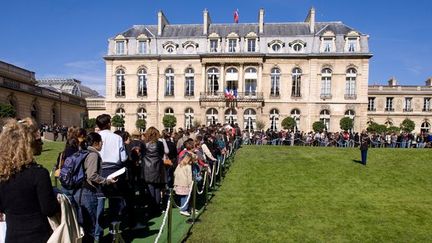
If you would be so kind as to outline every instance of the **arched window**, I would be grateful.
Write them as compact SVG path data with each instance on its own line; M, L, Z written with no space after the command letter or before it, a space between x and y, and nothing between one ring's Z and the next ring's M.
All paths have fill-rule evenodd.
M171 68L167 68L165 72L166 81L165 96L174 96L174 70Z
M124 119L125 117L125 110L122 108L118 108L116 111L116 115L118 115Z
M52 117L52 124L58 124L58 122L57 109L55 105L54 106L53 105L51 109Z
M276 97L280 95L280 78L281 74L280 73L280 69L278 68L273 68L271 71L271 88L270 95L272 96L276 96Z
M292 71L292 91L291 93L292 97L301 97L301 80L302 70L299 68L294 68Z
M245 71L245 95L248 96L256 96L257 82L257 70L254 68L247 68Z
M421 128L419 129L421 129L421 133L429 133L431 129L431 126L429 122L426 121L421 124Z
M147 96L147 73L145 69L140 69L138 72L138 96Z
M208 85L207 86L207 90L208 94L213 95L217 95L217 93L219 90L219 70L216 68L209 68L207 72L207 81Z
M228 91L228 92L235 91L237 92L238 88L238 72L236 68L231 68L233 67L226 69L225 81L226 79L226 88L225 92Z
M346 83L345 94L345 98L350 99L355 99L356 97L356 80L357 72L354 68L350 68L347 70L346 77Z
M256 126L256 111L253 109L246 109L244 113L244 129L248 131L249 133L255 130Z
M278 130L279 120L279 111L276 109L272 109L270 112L270 128L272 131L276 131Z
M233 124L237 123L237 111L235 109L231 108L225 111L225 123L233 125Z
M35 121L39 121L39 112L38 105L34 102L31 106L31 112L30 110L31 116Z
M166 108L165 111L165 115L174 115L174 113L173 109L169 107L170 108Z
M137 112L137 118L138 120L142 120L146 121L147 115L146 110L143 108L139 108ZM145 129L143 128L139 128L140 130L140 132L144 132Z
M320 121L324 123L326 131L328 131L330 128L330 114L329 110L325 109L320 112Z
M125 95L125 71L122 69L118 69L116 72L116 96L124 97Z
M192 108L187 108L185 111L185 128L187 129L191 129L193 125L194 112Z
M194 70L191 68L187 68L185 72L185 96L194 96Z
M324 68L321 73L321 98L325 99L326 98L331 98L331 84L332 74L332 70L328 68Z
M301 116L300 110L296 109L291 110L291 114L290 112L292 118L296 121L296 125L294 129L296 132L299 129L300 125L300 114Z
M217 124L218 120L218 112L215 108L211 108L207 110L206 114L207 122L206 120L207 125L213 125Z

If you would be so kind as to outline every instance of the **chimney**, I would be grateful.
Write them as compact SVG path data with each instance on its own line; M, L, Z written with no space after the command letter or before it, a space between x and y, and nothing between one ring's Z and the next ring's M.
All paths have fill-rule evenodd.
M210 27L211 21L210 15L207 9L204 9L203 14L203 35L208 35L209 25Z
M259 11L259 34L263 34L264 30L264 10L262 7Z
M388 85L391 86L397 86L397 79L396 81L395 77L393 77L388 81Z
M167 25L169 25L169 23L163 12L160 10L158 13L158 36L161 36L163 32L164 27Z
M431 87L432 85L432 77L429 77L426 81L425 83L427 84L425 85Z
M313 6L309 11L309 12L304 22L308 23L309 24L310 32L312 35L315 31L315 10Z

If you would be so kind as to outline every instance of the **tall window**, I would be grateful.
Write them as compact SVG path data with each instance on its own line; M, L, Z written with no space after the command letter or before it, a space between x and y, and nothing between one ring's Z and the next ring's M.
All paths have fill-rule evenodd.
M357 46L358 38L356 37L350 37L348 38L347 39L347 48L348 52L356 52L357 50Z
M325 52L333 52L333 38L331 37L324 37L322 40L322 51Z
M56 108L54 105L52 108L52 124L58 123L57 122L57 115Z
M247 68L245 72L245 95L250 95L254 96L256 95L257 83L257 72L255 68Z
M123 41L117 41L116 40L115 45L116 43L115 48L116 46L115 50L117 55L124 55L125 53L125 47L126 41L122 40Z
M276 131L278 130L279 116L279 111L276 109L272 109L270 112L270 128L272 131Z
M368 97L368 111L376 111L375 102L375 97Z
M146 110L143 108L139 108L137 112L137 118L138 120L142 120L146 121L147 115ZM145 129L141 128L140 127L140 132L144 132Z
M247 51L250 52L255 52L256 50L256 39L248 39L247 42Z
M138 96L147 96L147 74L145 69L140 69L138 72Z
M425 99L424 97L424 102L423 111L431 111L431 99L430 97L426 97Z
M300 110L296 109L293 109L291 112L291 117L296 121L296 125L294 129L296 132L300 127Z
M185 111L185 128L187 129L191 129L193 125L194 112L192 108L187 108Z
M301 80L302 70L299 68L294 68L292 71L292 89L291 96L296 97L301 97Z
M226 85L226 91L231 92L232 90L233 94L235 90L237 93L238 85L238 73L237 69L233 68L228 68L226 71L226 77L225 75Z
M218 40L216 39L211 39L210 42L210 52L217 52L218 48Z
M356 79L357 73L355 69L354 68L350 68L347 70L346 77L346 81L345 94L345 98L351 99L355 99L356 93Z
M148 52L148 45L147 43L149 42L145 41L138 41L138 53L141 54L147 54Z
M116 96L125 96L125 73L123 69L118 69L116 72Z
M413 111L412 106L412 97L407 97L405 98L404 107L404 111L407 112L411 112Z
M280 69L278 68L273 68L271 71L271 88L270 95L273 96L279 96L280 94Z
M174 72L172 68L168 68L165 73L166 81L165 96L174 96Z
M237 111L235 109L229 108L231 109L226 110L225 115L225 123L227 123L232 125L236 123L237 121Z
M218 120L218 113L216 109L215 108L211 108L207 110L206 115L207 121L207 125L213 125L217 124Z
M219 90L219 70L216 68L210 68L207 73L208 82L207 91L207 92L212 95L216 95Z
M194 70L191 68L187 68L185 74L185 96L194 96Z
M387 97L386 100L386 104L385 111L394 111L393 104L393 99L395 98L391 97Z
M256 114L255 110L251 109L246 109L244 113L244 129L250 132L254 131L256 126Z
M331 83L332 73L331 69L327 68L325 68L322 70L321 77L321 97L324 98L331 98Z
M228 39L228 52L236 52L237 40L238 39Z
M330 128L330 113L329 111L325 109L320 112L320 121L322 121L324 123L326 131L328 131Z

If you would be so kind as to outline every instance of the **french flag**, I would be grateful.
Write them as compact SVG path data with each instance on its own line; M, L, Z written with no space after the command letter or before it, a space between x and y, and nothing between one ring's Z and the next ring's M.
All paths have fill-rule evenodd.
M234 22L237 23L238 23L239 19L239 12L237 8L234 13Z

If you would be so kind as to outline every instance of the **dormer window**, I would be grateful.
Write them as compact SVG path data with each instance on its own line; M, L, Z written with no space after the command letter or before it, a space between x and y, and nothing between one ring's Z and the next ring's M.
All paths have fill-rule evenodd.
M303 46L299 43L297 43L293 45L293 49L295 52L299 52L303 50Z
M289 44L290 48L291 46L292 52L298 53L300 53L304 52L304 48L306 47L306 43L304 41L300 40L296 40L290 43Z
M198 44L196 42L192 41L186 41L186 42L182 44L183 48L185 49L185 53L187 54L191 54L196 53L196 49L198 46Z
M124 55L125 53L125 49L126 41L124 40L119 40L115 42L116 46L115 44L115 53L118 55Z
M320 47L321 52L325 52L326 53L331 52L335 52L335 37L334 33L330 31L326 31L321 38L321 49Z
M171 54L175 54L178 46L179 45L171 41L169 41L163 44L163 48L164 48L166 53Z
M237 43L237 39L229 39L228 42L228 52L236 52Z
M248 39L247 42L247 51L250 52L255 52L256 50L256 39Z
M148 42L146 41L141 40L139 41L138 42L138 53L141 54L147 54L148 52Z
M268 45L271 49L271 51L277 53L277 52L281 52L283 47L285 46L285 43L279 40L274 40L270 42L269 41Z
M359 39L359 33L358 33L355 31L350 31L345 37L345 52L358 52L360 48Z
M211 40L210 41L210 52L217 52L218 48L218 41L217 39L213 39Z

